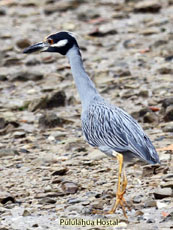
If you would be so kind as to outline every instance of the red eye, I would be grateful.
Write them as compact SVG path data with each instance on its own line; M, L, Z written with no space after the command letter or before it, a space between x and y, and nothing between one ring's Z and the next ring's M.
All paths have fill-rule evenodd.
M47 41L51 46L54 42L53 41L53 39L49 38L48 37Z

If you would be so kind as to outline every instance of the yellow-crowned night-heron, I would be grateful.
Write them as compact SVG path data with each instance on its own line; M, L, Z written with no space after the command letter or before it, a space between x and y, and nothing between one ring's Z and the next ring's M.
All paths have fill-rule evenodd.
M119 170L118 183L116 197L116 201L109 213L114 213L118 205L120 204L123 210L124 215L126 216L124 205L125 201L123 196L126 189L127 181L124 169L123 172L123 178L121 182L121 175L123 162L123 158L128 161L135 157L136 157L150 164L160 163L158 155L150 140L139 125L131 116L121 109L108 103L108 102L103 99L96 89L94 84L85 71L79 49L78 43L72 33L68 32L58 32L50 35L42 42L31 46L25 49L23 53L32 53L37 51L52 52L59 53L67 56L70 63L72 72L80 97L82 104L82 128L85 138L89 144L100 149L101 151L110 156L115 157L114 152L117 152L116 156L119 162Z

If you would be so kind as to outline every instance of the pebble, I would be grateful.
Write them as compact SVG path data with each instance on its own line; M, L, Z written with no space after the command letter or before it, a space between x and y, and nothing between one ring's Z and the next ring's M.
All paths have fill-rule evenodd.
M163 108L167 108L168 106L173 105L173 97L167 97L169 98L164 98L166 99L162 100L162 106Z
M18 48L23 49L31 45L31 42L27 39L23 38L25 39L19 39L16 43L17 47L20 47Z
M144 116L143 119L144 123L152 123L157 121L158 119L154 112L150 111L151 112L147 112Z
M0 159L1 157L10 156L19 155L18 151L15 149L6 148L2 148L1 150L0 148Z
M140 1L136 3L134 8L134 12L141 13L158 13L160 11L161 7L160 3L156 0L144 0L146 1L142 0L144 1Z
M170 122L164 126L163 129L164 132L173 132L173 122Z
M16 138L21 138L25 137L26 133L21 131L17 131L13 133L13 136Z
M173 105L171 105L167 107L165 112L164 119L166 121L173 121Z
M62 126L63 122L63 119L59 117L54 113L50 112L49 112L45 114L40 117L38 122L40 127L47 128L53 128L58 126Z
M27 71L18 71L18 72L11 74L9 79L12 81L27 81L31 80L34 81L38 81L42 79L43 79L43 74L39 72L35 71L31 72Z
M57 201L49 197L45 197L41 199L37 202L40 204L44 204L42 205L47 204L55 204L56 202Z
M157 204L155 200L150 200L146 201L144 206L147 208L152 207L157 207Z
M70 182L66 181L68 182L64 181L62 184L62 188L65 192L67 194L75 194L78 190L78 185L76 183Z
M7 14L6 9L5 7L0 7L0 16L5 16Z
M60 91L56 92L52 94L49 96L46 104L46 108L50 109L61 106L65 106L66 100L66 95L64 91Z
M68 170L67 168L62 167L57 169L52 173L52 176L55 176L60 175L61 176L66 174Z
M3 129L5 127L6 123L5 119L1 117L0 118L0 129Z
M173 195L172 189L170 188L158 188L158 189L154 191L154 195L155 199L162 199L168 197L172 197Z
M138 203L136 204L141 203L143 195L142 197L142 195L138 195L134 197L133 198L133 203Z

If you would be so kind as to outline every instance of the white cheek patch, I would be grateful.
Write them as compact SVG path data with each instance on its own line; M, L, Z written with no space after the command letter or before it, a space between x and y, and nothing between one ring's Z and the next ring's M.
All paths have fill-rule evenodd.
M56 43L51 45L51 47L61 47L65 46L68 42L68 40L66 39L62 39L64 40L61 40Z

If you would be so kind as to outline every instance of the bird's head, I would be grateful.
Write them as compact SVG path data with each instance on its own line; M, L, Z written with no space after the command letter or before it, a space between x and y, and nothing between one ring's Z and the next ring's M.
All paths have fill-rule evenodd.
M73 34L74 33L62 31L64 32L57 32L59 33L52 34L45 38L44 41L30 46L23 50L25 51L22 52L26 53L43 52L55 52L59 53L63 55L66 55L69 50L74 46L78 46L77 42Z

